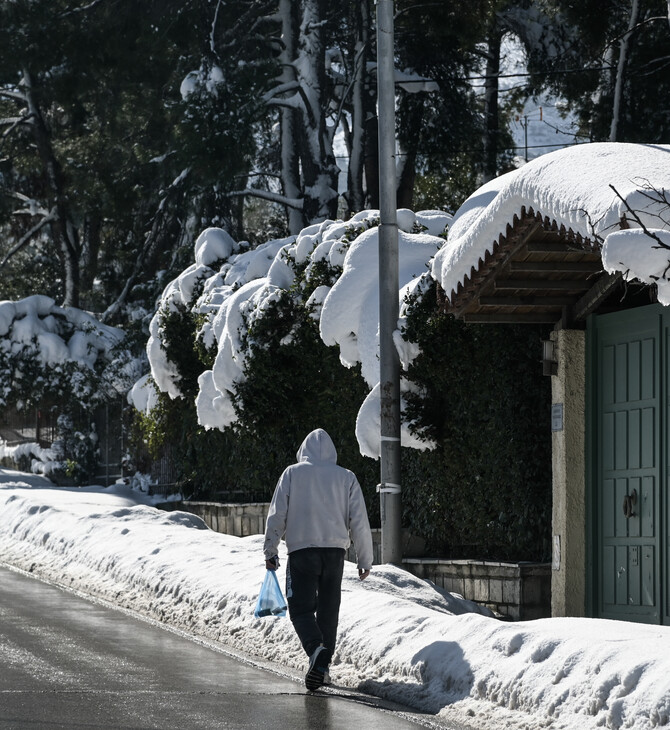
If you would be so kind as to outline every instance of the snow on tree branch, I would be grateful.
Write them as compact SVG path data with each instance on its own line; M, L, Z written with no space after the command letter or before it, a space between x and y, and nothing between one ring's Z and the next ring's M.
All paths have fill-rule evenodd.
M27 104L28 103L28 99L27 95L23 93L18 91L14 91L6 89L0 89L0 97L4 97L16 101Z
M215 34L218 17L221 4L221 0L218 0L214 14L214 17L212 23L210 37L210 49L213 54L216 53L215 42Z
M107 0L94 0L87 5L80 7L76 7L61 14L60 18L65 18L74 15L87 12L90 10L103 3Z
M18 117L13 117L0 119L0 126L8 125L2 134L2 143L6 140L13 131L23 124L30 124L32 117L31 113Z
M27 121L28 117L20 116L21 117L16 117L0 118L0 125L8 125L15 126L23 122ZM6 136L7 132L4 133Z
M291 91L297 91L300 87L299 83L296 80L281 84L280 84L275 87L264 94L262 98L264 102L268 103L273 100L274 97L280 94L287 93Z
M230 197L251 196L263 199L298 210L303 209L303 200L298 198L289 198L280 194L253 188L247 188L243 190L233 191L226 194Z
M43 207L40 202L17 191L9 192L9 196L18 200L27 207L13 211L13 215L27 215L34 216L38 215L47 216L52 216L52 211Z
M268 105L279 106L283 106L291 108L298 108L302 107L307 115L310 126L316 126L317 119L307 94L302 84L296 81L278 86L263 97L264 99L270 94L266 102ZM279 99L273 98L278 94L293 90L298 92L291 97ZM302 106L299 102L298 99L302 100Z

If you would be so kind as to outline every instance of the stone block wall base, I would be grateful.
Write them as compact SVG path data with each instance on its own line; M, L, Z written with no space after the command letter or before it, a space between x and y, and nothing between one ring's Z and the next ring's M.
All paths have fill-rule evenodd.
M451 560L420 558L404 558L403 567L418 577L429 580L448 591L486 606L497 613L512 620L527 620L549 617L551 613L551 566L547 563L515 563L467 560Z
M245 537L258 534L264 534L266 521L270 503L224 504L205 502L167 502L157 505L161 509L172 511L178 510L197 515L213 530L221 533L239 537Z

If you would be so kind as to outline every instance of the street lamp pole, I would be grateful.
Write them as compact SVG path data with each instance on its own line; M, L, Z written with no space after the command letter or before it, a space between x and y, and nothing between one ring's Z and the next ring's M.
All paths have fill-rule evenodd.
M379 261L380 355L381 447L380 456L381 464L380 505L381 511L382 563L400 564L402 559L401 525L400 446L400 368L398 354L393 341L393 333L397 328L399 312L398 238L396 190L394 42L394 0L377 0L377 71L379 142L379 196L380 200Z

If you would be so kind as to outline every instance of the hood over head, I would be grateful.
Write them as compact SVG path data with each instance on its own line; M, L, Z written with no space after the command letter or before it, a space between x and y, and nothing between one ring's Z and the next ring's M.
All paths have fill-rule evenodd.
M336 463L337 459L337 453L333 441L326 431L318 427L307 436L302 443L296 455L298 462L306 461L313 462L329 462Z

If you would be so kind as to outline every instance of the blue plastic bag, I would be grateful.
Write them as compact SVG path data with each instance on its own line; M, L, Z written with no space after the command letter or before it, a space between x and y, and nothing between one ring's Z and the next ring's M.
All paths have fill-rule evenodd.
M256 605L254 613L255 617L273 616L286 617L287 605L281 590L274 570L267 570Z

